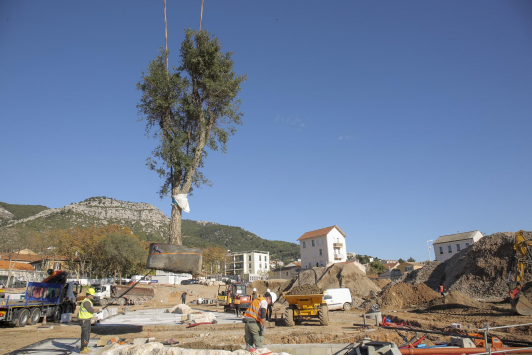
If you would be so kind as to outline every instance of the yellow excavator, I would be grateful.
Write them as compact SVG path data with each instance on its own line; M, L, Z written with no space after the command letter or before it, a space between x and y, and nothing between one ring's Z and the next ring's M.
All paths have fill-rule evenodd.
M515 234L515 236L513 253L510 261L509 268L508 284L512 310L516 313L522 315L532 315L532 303L521 293L521 289L524 283L525 270L528 265L532 265L532 241L526 240L523 229ZM516 280L512 281L512 271Z

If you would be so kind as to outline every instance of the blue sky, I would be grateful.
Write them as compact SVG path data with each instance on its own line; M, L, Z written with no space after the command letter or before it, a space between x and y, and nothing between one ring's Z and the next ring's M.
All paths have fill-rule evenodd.
M216 34L226 51L234 52L235 72L249 75L241 90L243 124L228 143L228 153L210 153L203 170L214 186L195 190L190 198L191 212L183 217L242 227L266 239L294 241L305 232L337 224L347 235L347 251L387 258L428 259L426 241L446 234L476 230L486 233L532 229L531 187L532 41L532 1L497 1L218 1L206 0L202 27ZM164 42L163 1L39 1L1 0L0 13L0 201L16 204L40 204L55 208L98 195L127 201L151 203L169 215L170 198L161 201L156 193L162 181L144 165L156 143L146 137L136 109L140 94L134 85ZM185 28L198 28L201 1L167 1L170 65L179 66L178 52Z

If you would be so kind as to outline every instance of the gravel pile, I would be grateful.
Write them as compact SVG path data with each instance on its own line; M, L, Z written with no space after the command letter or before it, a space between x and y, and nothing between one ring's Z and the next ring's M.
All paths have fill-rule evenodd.
M456 290L461 292L467 296L476 299L498 299L505 298L508 294L508 287L506 283L508 275L508 266L513 250L514 233L509 232L505 233L496 233L482 238L476 243L466 248L443 263L433 262L423 268L409 273L396 282L415 284L425 283L432 290L436 290L441 282L446 291ZM532 288L530 283L524 285L523 291L532 293ZM532 240L532 232L525 232L525 237ZM525 280L532 278L525 275Z
M293 288L290 292L287 293L290 295L303 295L322 294L323 290L319 287L314 285L303 285L301 286L297 286Z

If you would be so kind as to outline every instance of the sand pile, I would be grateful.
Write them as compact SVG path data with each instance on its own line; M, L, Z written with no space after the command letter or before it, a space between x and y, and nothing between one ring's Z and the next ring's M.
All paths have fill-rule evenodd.
M384 289L382 293L379 296L376 302L382 309L398 309L415 306L426 305L435 299L441 296L436 292L431 289L424 284L414 285L402 283L397 283Z
M463 250L443 263L433 262L421 269L413 271L402 278L400 282L415 284L423 283L436 291L441 281L446 291L454 290L460 291L470 298L495 299L505 298L508 293L508 288L506 283L508 275L508 265L512 254L514 237L514 233L496 233L482 238L476 243ZM525 294L532 291L531 285L525 284L523 288ZM525 232L525 237L531 240L532 232ZM531 280L530 276L525 276L525 280Z
M267 292L265 291L269 288L272 292L276 292L283 283L287 281L283 280L278 280L275 279L271 280L261 280L253 281L250 287L250 291L251 290L256 287L258 294L262 295Z
M290 295L303 295L322 294L323 290L319 287L314 285L303 285L301 286L297 286L293 288L287 293Z
M316 276L318 281L318 286L323 290L333 288L340 288L344 287L349 288L353 297L366 297L371 291L376 292L380 292L380 288L373 282L353 263L337 263L327 267L315 267L311 269L316 272ZM300 285L315 285L315 277L314 272L308 270L300 272L301 280ZM278 293L291 291L294 287L299 285L298 278L296 277L284 283L279 287Z
M430 302L429 308L434 309L462 308L467 307L479 308L483 308L483 305L479 302L472 299L460 291L452 290L443 297L439 296L439 297Z

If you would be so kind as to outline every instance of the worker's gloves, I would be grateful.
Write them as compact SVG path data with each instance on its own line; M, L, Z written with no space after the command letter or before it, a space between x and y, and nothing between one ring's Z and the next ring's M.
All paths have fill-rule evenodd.
M266 333L266 329L265 326L261 325L260 328L260 332L259 332L261 336L265 334Z

